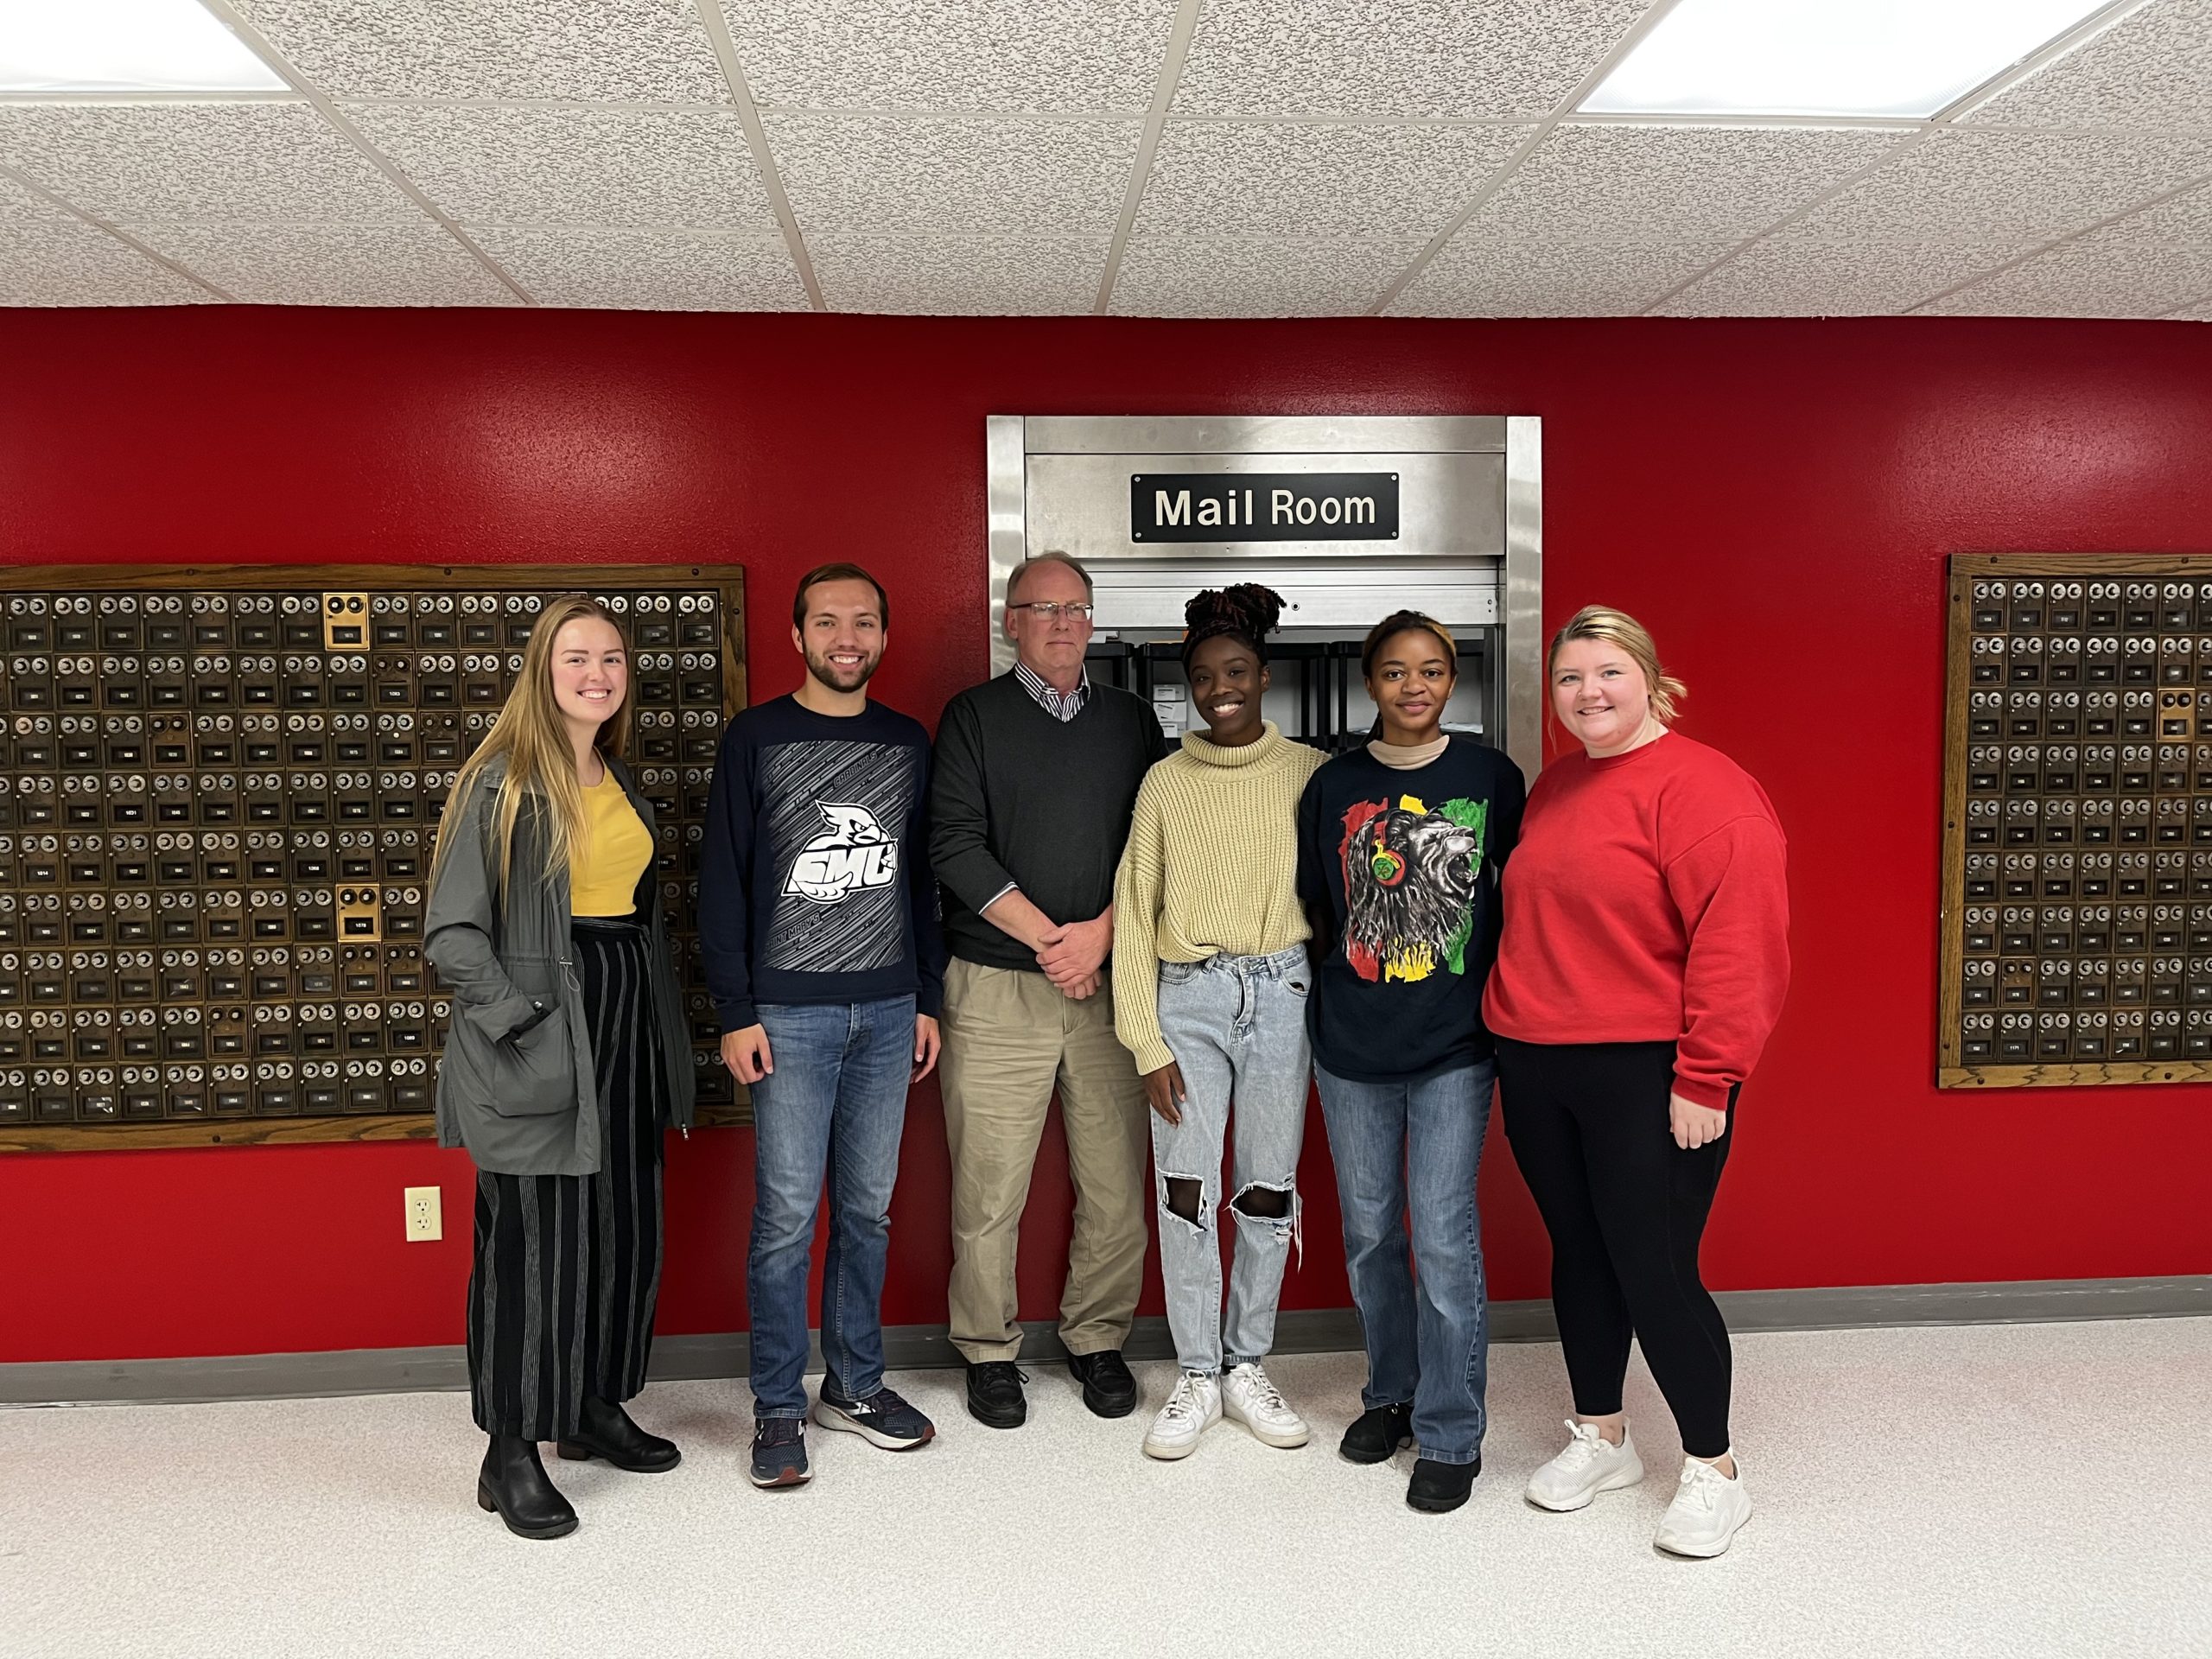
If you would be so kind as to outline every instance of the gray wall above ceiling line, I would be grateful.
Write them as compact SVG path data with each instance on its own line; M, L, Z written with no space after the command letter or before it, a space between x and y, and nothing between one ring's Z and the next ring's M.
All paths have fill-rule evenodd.
M79 306L219 302L1201 316L1390 315L1420 316L1971 315L2212 319L2212 0L2120 0L1928 122L1575 117L1573 106L1674 0L912 0L896 8L804 0L203 0L285 78L289 92L165 96L0 94L0 304Z

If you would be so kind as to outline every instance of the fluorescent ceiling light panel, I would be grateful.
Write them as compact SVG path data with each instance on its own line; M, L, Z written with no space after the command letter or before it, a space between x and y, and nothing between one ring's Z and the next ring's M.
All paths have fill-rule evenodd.
M0 92L35 92L287 91L287 84L196 0L0 0Z
M1681 0L1580 108L1586 112L1923 118L1932 115L2099 10L2104 0Z

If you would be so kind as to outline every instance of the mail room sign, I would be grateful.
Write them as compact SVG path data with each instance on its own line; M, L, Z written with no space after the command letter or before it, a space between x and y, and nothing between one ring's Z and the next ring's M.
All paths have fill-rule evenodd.
M1130 538L1140 543L1295 541L1389 542L1397 539L1399 529L1399 475L1388 472L1277 474L1135 474L1130 476Z

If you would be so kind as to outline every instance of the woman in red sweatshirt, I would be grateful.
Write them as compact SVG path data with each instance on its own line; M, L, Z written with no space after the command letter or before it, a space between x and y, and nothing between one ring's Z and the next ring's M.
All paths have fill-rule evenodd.
M1623 613L1593 606L1578 613L1552 641L1547 670L1553 713L1582 748L1550 764L1530 791L1518 846L1503 872L1503 943L1485 995L1507 1136L1552 1238L1554 1304L1575 1402L1567 1448L1534 1476L1526 1496L1544 1509L1571 1511L1644 1474L1622 1413L1622 1389L1632 1333L1675 1418L1687 1458L1678 1489L1655 1540L1662 1549L1693 1556L1719 1555L1751 1512L1728 1434L1731 1360L1726 1325L1698 1274L1700 1236L1730 1146L1732 1110L1778 1014L1789 974L1784 834L1760 786L1726 756L1669 728L1684 687L1662 673L1649 633Z

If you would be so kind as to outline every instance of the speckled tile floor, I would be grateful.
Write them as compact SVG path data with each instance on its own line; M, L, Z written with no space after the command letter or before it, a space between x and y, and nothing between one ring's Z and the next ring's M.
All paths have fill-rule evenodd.
M656 1384L637 1414L685 1446L683 1467L660 1478L550 1462L584 1525L554 1544L512 1540L472 1498L479 1441L453 1393L221 1405L0 1410L0 1654L16 1659L359 1655L802 1656L1321 1654L2031 1656L2212 1656L2212 1319L1754 1335L1738 1338L1738 1442L1759 1510L1727 1557L1698 1564L1659 1556L1649 1543L1679 1463L1670 1425L1640 1367L1629 1401L1652 1478L1573 1516L1535 1512L1518 1495L1528 1471L1556 1447L1565 1384L1555 1347L1512 1344L1493 1351L1487 1471L1461 1512L1432 1518L1402 1504L1410 1453L1380 1469L1343 1464L1332 1444L1356 1409L1356 1356L1286 1356L1270 1368L1317 1431L1301 1452L1271 1451L1224 1423L1183 1464L1154 1465L1138 1453L1144 1421L1090 1418L1063 1370L1036 1370L1027 1428L994 1433L964 1416L956 1372L909 1372L893 1379L942 1426L935 1446L902 1457L814 1430L815 1483L764 1495L742 1478L749 1414L737 1383ZM1163 1399L1170 1368L1139 1367L1148 1408Z

